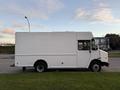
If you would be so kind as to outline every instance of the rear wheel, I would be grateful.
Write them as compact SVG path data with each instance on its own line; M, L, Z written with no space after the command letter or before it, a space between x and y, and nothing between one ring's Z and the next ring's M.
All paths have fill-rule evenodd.
M100 72L101 70L101 64L98 62L92 62L90 66L91 67L89 67L92 72Z
M38 72L45 72L47 69L47 67L45 63L41 62L37 62L35 65L35 70Z

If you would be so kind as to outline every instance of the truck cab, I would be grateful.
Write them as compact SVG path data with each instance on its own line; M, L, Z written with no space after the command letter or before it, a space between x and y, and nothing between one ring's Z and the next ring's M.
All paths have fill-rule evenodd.
M81 67L85 67L85 66L89 68L91 71L96 72L100 71L102 66L109 66L108 61L108 53L105 51L99 49L99 48L95 43L94 37L93 39L89 40L78 40L78 64L80 65L77 65Z

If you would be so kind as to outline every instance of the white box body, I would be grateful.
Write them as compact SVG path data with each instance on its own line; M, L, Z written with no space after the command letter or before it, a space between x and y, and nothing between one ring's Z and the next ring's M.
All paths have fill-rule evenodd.
M35 62L38 60L44 60L47 64L49 69L50 68L88 68L89 64L90 64L91 60L98 59L100 56L99 50L91 50L91 54L89 50L78 50L78 40L92 40L93 38L93 36L91 32L17 32L15 36L15 44L16 42L15 49L15 66L22 67L34 66Z

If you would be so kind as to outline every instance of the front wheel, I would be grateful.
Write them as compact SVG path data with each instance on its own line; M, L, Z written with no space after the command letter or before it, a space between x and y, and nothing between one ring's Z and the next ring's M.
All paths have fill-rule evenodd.
M42 62L38 62L37 64L36 62L35 69L37 72L45 72L47 68L46 64Z
M100 72L101 70L101 64L98 62L92 62L89 68L92 72Z

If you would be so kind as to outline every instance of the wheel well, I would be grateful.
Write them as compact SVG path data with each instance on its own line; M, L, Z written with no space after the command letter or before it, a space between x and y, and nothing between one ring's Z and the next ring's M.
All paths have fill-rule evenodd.
M91 61L89 65L89 68L91 64L96 62L101 64L101 61L97 59L95 59Z
M45 64L47 68L48 66L45 60L41 59L39 60L37 60L34 64L34 68L36 65L37 64L41 62Z

